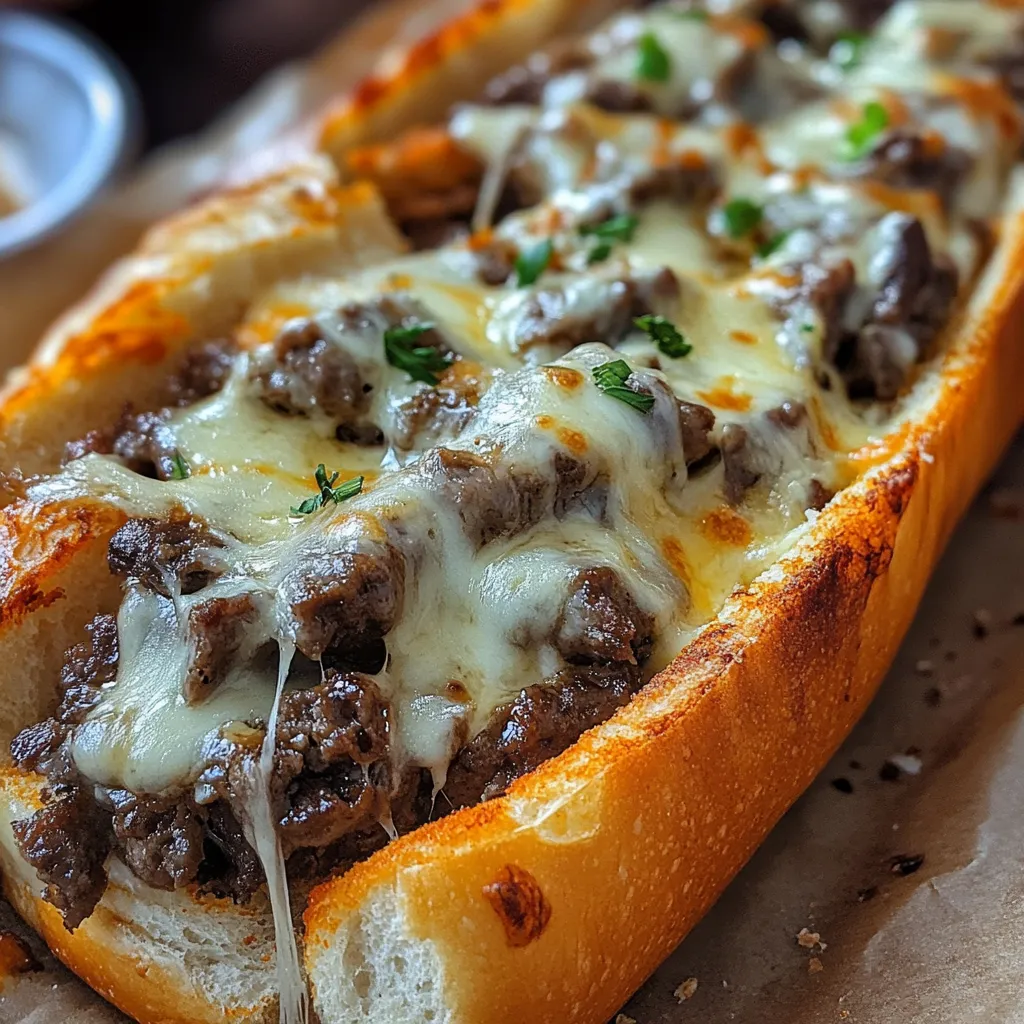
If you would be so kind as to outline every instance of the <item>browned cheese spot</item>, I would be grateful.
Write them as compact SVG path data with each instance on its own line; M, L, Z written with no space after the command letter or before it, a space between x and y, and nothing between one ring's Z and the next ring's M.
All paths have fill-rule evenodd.
M551 906L535 878L526 870L514 865L506 865L495 881L483 886L483 894L499 917L505 930L507 942L511 947L524 947L539 938L547 926L551 916Z

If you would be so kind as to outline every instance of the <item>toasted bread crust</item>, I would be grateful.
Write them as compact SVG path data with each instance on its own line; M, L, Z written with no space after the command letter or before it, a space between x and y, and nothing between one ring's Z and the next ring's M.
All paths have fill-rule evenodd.
M1016 327L1024 310L1024 294L1012 272L1024 258L1024 219L1007 224L1000 256L951 348L926 411L881 452L861 453L876 468L831 504L780 567L745 590L628 706L565 753L514 784L507 796L423 827L313 893L305 916L307 969L322 1005L338 979L345 944L358 935L360 910L382 892L395 893L413 939L433 944L442 962L445 998L456 1021L602 1021L618 1007L700 917L842 740L866 706L887 668L950 530L1024 416L1024 349ZM230 192L155 230L130 266L121 270L47 340L29 370L8 390L0 414L0 462L32 472L54 467L63 441L89 426L94 408L135 398L197 333L223 300L218 293L180 311L196 280L239 259L246 265L344 268L352 232L375 232L385 219L367 189L341 190L321 164ZM109 909L71 936L21 876L6 831L2 838L6 894L70 967L120 1008L144 1023L264 1018L274 1012L270 996L230 1013L189 987L187 974L123 964ZM10 664L24 658L33 632L51 628L68 596L60 580L95 556L96 539L117 525L94 510L51 511L53 544L31 545L41 510L22 504L3 511L4 574L0 602L0 649ZM296 173L312 174L322 187L310 203L291 192L300 209L272 235L224 242L226 264L197 252L205 230L233 221L295 186ZM400 84L364 92L324 124L323 146L336 157L349 143L356 112L382 118L361 140L387 133L413 116L403 92L415 78L398 76ZM482 43L464 24L433 42L432 60L446 64ZM8 769L0 772L5 799L30 800L33 783ZM531 6L524 0L482 6L481 19ZM539 35L557 26L575 4L564 3ZM211 914L238 914L237 908L203 900ZM56 403L70 411L58 428L48 418ZM420 56L416 75L436 66Z

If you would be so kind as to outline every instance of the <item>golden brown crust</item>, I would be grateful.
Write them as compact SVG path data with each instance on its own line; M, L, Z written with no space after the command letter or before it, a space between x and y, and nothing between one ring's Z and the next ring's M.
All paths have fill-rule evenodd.
M926 415L902 432L900 451L824 510L810 534L767 580L754 582L626 708L559 757L518 781L505 797L423 827L312 893L305 917L307 967L315 984L332 985L333 952L346 929L359 929L359 912L381 891L393 892L415 938L432 943L446 968L444 995L456 1021L596 1023L608 1019L702 916L789 806L820 770L863 712L888 668L950 531L1024 417L1024 400L1019 389L1024 357L1018 326L1024 307L1024 291L1012 270L1024 260L1024 217L1006 230L1010 243L994 273L995 286L979 297L980 316L967 320L942 370L941 393ZM513 942L489 892L511 871L529 874L550 906L550 920L531 943Z

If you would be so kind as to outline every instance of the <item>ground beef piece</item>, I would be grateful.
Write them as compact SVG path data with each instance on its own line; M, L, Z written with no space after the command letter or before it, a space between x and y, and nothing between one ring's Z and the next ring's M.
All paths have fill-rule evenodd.
M280 597L288 605L296 646L307 657L316 661L333 648L357 651L377 644L392 628L402 608L405 579L405 559L397 547L385 542L372 554L362 551L317 554L306 559L290 572L281 585Z
M973 161L969 153L955 146L936 144L934 133L908 127L885 132L868 154L849 168L849 174L879 180L899 189L925 189L937 192L947 204L971 168Z
M651 96L629 82L618 79L598 79L591 80L583 97L584 101L612 113L640 113L652 111L652 101ZM681 111L677 116L681 118L688 115Z
M264 874L257 855L246 839L242 828L228 803L220 800L204 808L206 821L204 841L204 860L200 868L198 879L204 891L223 897L229 897L240 903L248 902L264 881Z
M478 243L471 243L469 250L471 254L476 275L483 283L494 286L505 284L513 274L517 252L516 245L505 239L491 238L486 241Z
M291 414L306 414L317 408L340 422L350 422L369 405L365 383L351 354L333 340L325 336L321 327L314 319L289 321L271 345L262 346L253 353L250 377L258 387L261 399L276 410Z
M844 312L856 285L856 273L852 262L844 257L837 260L830 260L822 264L811 263L802 267L802 280L799 290L800 296L817 309L823 325L823 350L827 353L836 352L844 336Z
M630 185L629 196L634 203L646 203L656 199L668 199L681 204L711 201L720 186L718 175L708 163L678 162L648 169L634 178Z
M171 404L178 406L190 405L220 391L229 377L237 350L233 340L221 339L204 343L188 351L181 366L169 383L169 395Z
M485 101L494 105L524 104L529 105L538 105L542 102L545 88L552 78L570 71L587 68L595 58L582 40L570 39L552 44L543 52L532 54L524 64L512 68L490 81L483 92Z
M880 246L873 260L875 293L865 319L859 323L851 320L852 311L849 306L839 315L840 329L835 331L835 316L830 316L824 356L837 367L852 398L890 401L897 396L914 364L921 358L927 345L948 320L957 293L958 277L956 266L943 254L933 255L921 222L907 214L893 213L886 216L876 228Z
M71 440L66 443L62 459L62 465L67 465L68 463L92 453L101 454L112 454L115 433L113 428L91 430L82 438Z
M752 422L747 426L731 423L724 427L721 438L721 448L724 476L724 494L729 504L739 504L749 490L763 482L772 486L784 469L786 448L796 448L807 453L810 449L807 411L803 403L787 401L766 412L762 422Z
M168 411L135 413L127 409L115 427L111 448L111 453L120 457L130 469L141 475L164 480L172 479L176 471L176 459L178 453L173 432L167 424Z
M562 452L557 453L548 473L517 469L476 452L442 447L429 451L419 463L420 471L458 512L467 536L476 548L498 539L513 536L551 515L561 517L576 504L587 489L596 482L596 473L585 464Z
M541 289L528 295L513 316L514 347L520 354L540 347L555 358L584 343L598 341L614 346L634 330L634 319L676 299L680 291L678 279L669 268L662 268L653 275L642 277L601 278L583 277L560 286Z
M456 435L474 416L479 398L479 381L462 378L436 387L419 390L397 407L391 433L391 442L398 450L407 451L424 448Z
M607 567L598 567L581 571L570 586L570 592L556 627L554 643L560 654L571 664L619 663L639 664L646 660L652 650L654 622L651 616L641 611L617 572Z
M258 610L254 597L250 594L244 593L211 599L193 606L189 613L188 628L191 648L189 662L183 685L183 695L187 703L192 704L202 701L218 687L233 664L240 648L258 616Z
M625 705L643 683L639 667L624 663L611 668L581 668L564 672L549 683L524 689L513 702L496 709L484 731L462 749L451 764L443 792L455 809L501 795L512 781L568 748L588 729L608 719L620 707Z
M72 932L90 915L104 892L108 880L103 865L113 840L108 817L84 791L76 787L71 787L28 819L13 823L13 833L22 855L45 885L44 898L61 912L65 927Z
M111 790L106 794L113 806L112 826L118 853L135 875L149 885L165 890L179 889L196 881L204 855L204 821L191 801L180 799L163 800L156 797L142 797L123 790Z
M680 426L686 463L689 468L700 463L712 453L714 446L710 435L715 423L715 415L707 406L680 400L678 402Z
M49 769L51 759L66 736L68 727L79 724L99 700L102 687L116 680L118 660L118 639L116 619L110 615L98 615L85 627L88 639L70 648L65 655L60 677L61 699L54 717L25 729L12 740L11 749L13 761L21 770L45 772Z
M386 807L391 780L390 773L387 706L373 680L368 676L342 675L328 670L324 685L284 695L277 727L272 797L286 854L296 848L328 846L348 834L376 826Z
M167 519L145 518L131 519L112 536L108 550L108 566L114 575L133 580L165 596L170 596L170 588L176 585L182 594L192 594L209 584L218 574L217 560L211 549L222 548L224 543L214 536L204 524L185 514L173 514Z

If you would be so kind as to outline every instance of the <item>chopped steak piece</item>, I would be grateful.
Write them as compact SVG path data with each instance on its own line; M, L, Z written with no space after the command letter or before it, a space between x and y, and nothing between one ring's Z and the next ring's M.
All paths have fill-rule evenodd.
M556 628L555 645L564 658L571 664L588 664L643 663L649 655L653 640L653 618L641 611L619 575L612 568L600 567L581 571L571 585L569 595Z
M176 406L188 406L220 391L226 382L233 366L237 349L232 341L223 339L205 343L188 351L182 365L170 382L169 387L171 403Z
M588 729L608 719L619 708L626 704L642 683L641 673L636 666L625 663L612 668L567 670L549 685L536 685L523 690L514 701L495 710L486 729L460 751L449 770L444 792L455 809L501 795L514 780L569 747Z
M100 614L85 627L88 639L70 648L65 655L60 677L61 699L54 717L24 730L12 740L11 749L13 761L21 770L45 772L50 766L50 761L65 737L69 727L81 723L91 708L98 702L101 689L116 679L118 660L118 640L116 619L110 615Z
M282 412L295 414L308 413L317 407L329 416L346 421L369 405L363 379L352 355L325 335L317 320L290 320L271 345L262 346L253 354L250 375L260 388L260 397L270 406Z
M104 863L112 841L108 818L84 790L72 787L59 798L47 804L28 819L12 823L13 833L22 855L46 886L44 898L61 912L65 928L72 932L90 915L104 892L107 882Z
M404 557L394 545L384 541L373 554L365 552L341 552L312 556L290 572L281 585L280 593L290 610L297 648L307 657L317 661L332 648L363 648L383 638L392 628L401 610L404 592L406 567Z
M387 706L374 681L368 676L344 675L328 670L324 685L284 695L277 727L273 795L286 852L299 847L326 847L351 832L376 826L386 806L391 784Z
M470 375L447 378L440 386L417 390L409 399L397 406L390 432L391 440L395 447L403 451L422 450L458 434L469 422L475 414L481 391L481 378Z
M766 412L762 418L752 421L745 426L733 423L726 424L722 431L721 446L724 475L724 491L726 499L731 505L739 504L750 489L762 483L772 487L785 468L787 451L795 450L797 459L806 459L811 453L807 411L801 402L787 401Z
M108 564L112 574L137 582L165 596L171 596L172 589L180 589L181 594L192 594L209 584L218 574L217 560L211 549L222 548L223 544L204 524L184 514L178 514L166 519L146 518L131 519L114 534L109 543Z
M138 796L122 790L111 790L106 794L113 806L112 826L118 853L136 876L155 888L169 890L181 888L195 881L204 857L204 823L190 802Z
M253 595L246 593L216 597L196 605L189 611L188 632L191 646L189 662L183 686L183 696L188 704L199 703L211 694L224 679L258 616L258 611Z
M678 400L680 425L686 462L688 467L700 462L710 454L714 448L710 435L715 423L715 415L708 407L686 401Z
M173 434L167 423L167 411L134 413L126 410L115 427L111 452L123 459L128 467L141 475L164 480L172 479L176 469L175 457L178 453Z

